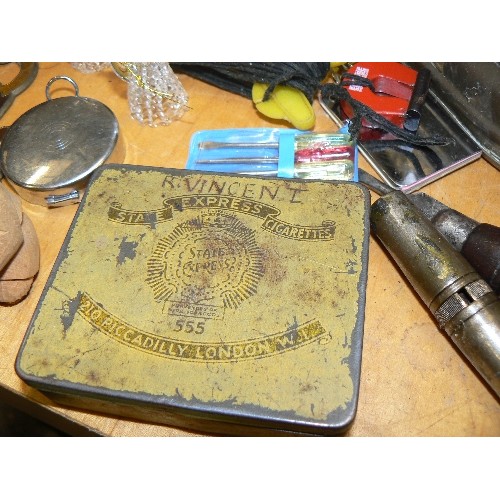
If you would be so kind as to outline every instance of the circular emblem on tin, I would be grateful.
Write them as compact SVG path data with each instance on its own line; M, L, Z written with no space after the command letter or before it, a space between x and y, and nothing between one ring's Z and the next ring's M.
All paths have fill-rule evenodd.
M245 300L256 293L258 281L263 274L263 263L262 254L255 241L255 232L246 226L236 216L220 211L208 211L194 218L179 224L165 237L159 240L147 264L147 282L153 290L154 298L158 301L172 301L187 304L204 304L235 309Z

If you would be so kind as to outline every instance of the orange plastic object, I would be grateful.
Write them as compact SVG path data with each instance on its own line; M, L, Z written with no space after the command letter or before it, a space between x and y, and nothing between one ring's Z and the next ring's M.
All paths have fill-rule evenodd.
M349 74L358 75L369 79L373 84L375 91L366 86L362 86L353 84L346 87L350 95L355 99L363 103L399 127L403 127L404 118L413 90L418 72L400 63L392 62L361 62L353 65L347 72ZM348 118L352 118L353 111L350 105L345 101L340 102L342 110ZM374 126L363 121L363 126L372 127Z

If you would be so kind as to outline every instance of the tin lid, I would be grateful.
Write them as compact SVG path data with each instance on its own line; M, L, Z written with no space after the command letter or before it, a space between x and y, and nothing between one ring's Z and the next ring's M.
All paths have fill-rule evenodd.
M48 203L47 199L51 192L60 192L61 188L71 188L81 184L93 171L107 160L113 151L118 140L118 123L112 111L102 103L93 99L79 96L78 86L70 77L56 76L49 81L46 88L47 101L29 110L14 122L4 137L1 147L1 161L4 174L21 196L31 202L44 205ZM59 79L68 80L75 87L75 95L51 100L49 90L53 82ZM25 190L40 191L38 198L25 195Z
M16 364L17 374L27 383L48 393L62 404L219 434L269 435L295 433L310 435L334 435L345 432L355 417L359 390L369 235L369 192L356 182L271 178L108 163L93 174L29 327Z

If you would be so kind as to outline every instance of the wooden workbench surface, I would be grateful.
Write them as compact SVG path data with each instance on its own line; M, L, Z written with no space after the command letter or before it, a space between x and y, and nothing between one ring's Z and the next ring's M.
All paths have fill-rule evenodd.
M370 237L369 261L361 381L357 416L347 436L500 436L500 403L437 326L431 315L375 239ZM170 125L154 128L142 125L130 116L127 99L127 85L110 70L89 74L80 73L68 63L40 63L38 75L34 83L16 99L13 105L0 120L0 126L9 126L24 112L45 100L45 84L55 75L68 75L77 81L81 96L94 98L106 104L117 117L126 148L125 163L151 166L184 168L188 155L189 142L193 133L203 129L284 126L269 121L257 113L251 101L183 75L178 75L189 96L190 110L179 120ZM0 397L75 435L98 434L110 436L193 436L197 434L184 430L60 407L43 394L23 383L14 371L15 359L29 322L76 210L76 205L49 210L23 201L23 208L34 224L40 241L41 253L40 271L29 295L21 302L12 306L0 306ZM499 225L500 172L485 160L481 159L423 188L425 192L478 221ZM315 100L316 132L333 132L337 129ZM374 173L362 157L359 166Z

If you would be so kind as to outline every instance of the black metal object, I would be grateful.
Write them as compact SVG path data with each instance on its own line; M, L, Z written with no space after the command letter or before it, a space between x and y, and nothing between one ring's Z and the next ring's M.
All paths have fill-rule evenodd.
M442 108L446 110L450 120L454 121L482 150L483 154L496 168L500 169L500 62L416 62L407 64L414 69L419 70L425 68L431 72L432 85L429 92Z
M431 77L430 71L426 68L422 68L418 73L413 90L405 116L404 128L409 131L416 132L420 124L422 108L423 108L430 85Z

